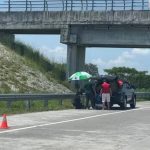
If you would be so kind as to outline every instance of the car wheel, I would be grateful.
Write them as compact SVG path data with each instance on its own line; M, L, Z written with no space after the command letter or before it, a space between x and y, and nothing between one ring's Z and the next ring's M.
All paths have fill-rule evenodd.
M132 104L131 102L130 106L132 109L136 107L136 100L135 96L133 96L132 100Z
M125 97L123 97L123 101L120 105L121 109L125 109L124 110L127 108L127 101Z

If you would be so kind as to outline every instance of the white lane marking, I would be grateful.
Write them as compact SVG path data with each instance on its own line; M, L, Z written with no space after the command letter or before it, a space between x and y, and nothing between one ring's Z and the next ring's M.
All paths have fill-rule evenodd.
M4 131L0 131L0 134L7 133L16 132L14 131L19 131L23 130L30 129L38 127L49 126L59 124L67 123L77 121L89 119L99 117L105 116L118 114L123 113L134 111L136 111L146 109L150 109L150 107L143 107L145 108L140 108L129 110L122 111L116 112L114 112L103 114L91 116L81 118L68 120L55 122L51 123L49 123L37 125L27 127L15 129L10 129L9 131L9 129Z
M98 131L93 131L95 130L91 131L79 130L67 130L59 129L60 131L69 132L78 132L82 133L80 132L87 133L98 133Z

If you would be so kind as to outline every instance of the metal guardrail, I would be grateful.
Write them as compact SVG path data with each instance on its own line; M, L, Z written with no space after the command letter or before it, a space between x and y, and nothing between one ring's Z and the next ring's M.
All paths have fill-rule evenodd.
M30 100L45 100L60 99L70 99L74 97L76 95L73 93L69 93L71 94L0 94L0 101L12 101L16 100L14 101L21 100L19 101Z
M15 101L20 100L18 101L31 100L50 100L59 99L57 100L62 99L68 99L72 100L74 98L75 94L76 93L72 93L68 94L0 94L0 101ZM138 98L145 98L150 97L150 92L136 92L137 99Z
M104 11L123 10L149 10L149 0L6 0L8 1L4 1L0 2L0 11L42 11Z
M51 100L59 100L61 105L62 105L62 101L67 99L71 101L75 97L75 93L72 93L68 94L0 94L0 102L2 101L6 101L7 103L7 107L10 108L11 108L12 102L17 101L24 101L26 106L26 109L30 110L31 106L31 101L35 100L36 101L41 100L43 101L43 105L47 110L48 106L48 101ZM148 98L146 99L150 98L150 92L136 92L136 97L139 98ZM85 95L83 94L81 98L84 102L85 99Z
M139 98L150 98L150 92L136 92L136 97Z
M63 101L64 100L69 99L70 101L74 98L75 94L71 93L69 94L0 94L0 101L6 101L7 108L11 108L12 106L12 102L19 101L23 101L27 110L30 110L31 106L31 101L35 101L33 100L37 101L42 100L43 102L43 106L47 111L48 107L48 101L53 100L58 100L59 104L62 105Z

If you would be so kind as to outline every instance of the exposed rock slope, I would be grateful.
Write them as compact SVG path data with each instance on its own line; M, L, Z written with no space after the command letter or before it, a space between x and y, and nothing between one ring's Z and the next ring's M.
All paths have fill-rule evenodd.
M0 93L5 93L9 92L13 93L15 92L20 93L24 92L25 93L47 92L52 93L67 93L71 91L62 85L57 83L54 79L50 79L52 80L50 82L45 75L37 69L31 67L29 64L28 60L25 59L25 58L18 55L13 51L12 51L6 47L4 45L0 44Z

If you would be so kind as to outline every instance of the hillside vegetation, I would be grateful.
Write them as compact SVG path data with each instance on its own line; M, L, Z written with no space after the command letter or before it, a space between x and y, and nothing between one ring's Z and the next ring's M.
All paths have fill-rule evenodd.
M1 43L0 44L0 93L34 93L39 92L60 93L66 93L71 92L70 90L61 84L60 84L64 79L65 73L64 66L59 65L55 63L56 64L52 64L46 59L37 52L34 52L31 47L29 47L19 42L16 42L13 49L11 49ZM60 79L63 78L63 80Z

